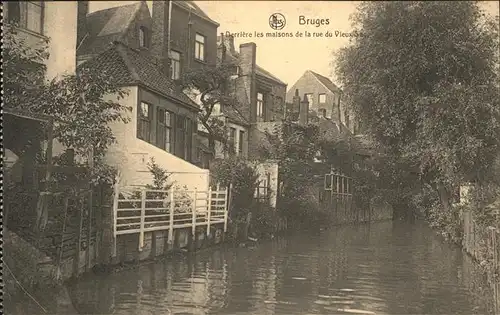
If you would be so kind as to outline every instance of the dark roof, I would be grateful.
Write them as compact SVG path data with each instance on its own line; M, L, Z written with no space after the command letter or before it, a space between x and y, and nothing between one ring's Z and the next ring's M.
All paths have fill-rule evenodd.
M188 11L191 10L201 17L219 26L219 23L213 20L193 1L183 0L181 1L172 1L176 4L188 10Z
M340 90L331 80L324 76L310 70L307 70L315 77L326 87L331 91L334 93L338 92Z
M88 33L77 49L77 55L88 55L100 53L113 41L120 41L123 37L127 30L139 11L142 5L147 5L142 1L140 2L106 9L93 12L87 15L86 20L86 24L88 28Z
M183 93L181 87L168 77L167 75L160 71L159 66L152 62L150 58L131 48L120 42L114 42L102 53L82 64L78 67L94 67L105 73L111 77L117 80L117 84L125 86L136 85L142 85L156 92L165 96L176 100L188 106L199 110L199 106L190 99L187 95Z
M228 118L230 122L240 125L245 126L250 126L249 122L245 118L237 109L231 106L227 106L221 109L222 114Z
M282 81L271 73L261 67L257 65L256 66L256 74L267 78L277 82L283 85L287 85L286 83Z

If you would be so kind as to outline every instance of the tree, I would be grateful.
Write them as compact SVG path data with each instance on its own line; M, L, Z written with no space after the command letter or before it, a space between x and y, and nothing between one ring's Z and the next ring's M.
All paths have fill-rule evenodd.
M54 137L67 148L72 149L81 156L87 156L89 151L93 149L94 166L91 170L96 180L109 180L110 178L102 178L104 172L109 175L110 169L102 163L102 159L109 145L114 142L115 138L109 124L118 120L126 124L129 120L123 114L130 109L120 104L119 100L126 94L105 71L83 65L79 67L76 74L65 75L60 78L55 78L50 81L45 80L45 67L44 63L48 57L47 49L48 41L44 41L37 45L28 45L16 31L15 27L7 25L4 40L4 48L2 55L4 63L5 79L4 89L6 105L10 108L49 115L55 117ZM110 95L116 95L117 99L105 99Z
M360 4L353 18L355 31L359 36L353 38L351 44L338 53L336 71L342 83L348 104L375 139L387 148L389 153L398 158L405 165L419 169L421 178L439 194L442 206L449 207L452 187L464 181L482 183L490 181L493 162L500 151L499 57L498 20L494 21L483 14L476 2L367 2Z
M218 117L213 116L214 108L218 105L221 109L225 107L230 106L236 109L238 103L235 97L232 93L228 93L228 88L231 84L230 79L234 73L235 65L229 62L223 62L214 67L210 66L204 67L187 71L183 76L180 83L185 90L195 91L199 92L198 98L201 104L201 110L198 119L200 123L204 126L208 133L209 147L215 153L215 141L219 141L223 144L227 144L227 133L224 127L224 122Z

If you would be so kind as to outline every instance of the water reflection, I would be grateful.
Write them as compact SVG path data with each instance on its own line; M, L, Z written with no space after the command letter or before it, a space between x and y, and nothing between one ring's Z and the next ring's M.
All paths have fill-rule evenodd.
M386 222L361 226L337 227L318 235L300 235L279 239L251 248L222 248L197 254L194 258L181 257L169 262L157 263L103 277L94 276L83 279L70 288L76 309L83 314L190 314L194 315L209 314L460 314L489 314L492 303L486 292L474 293L479 291L471 286L473 274L469 260L464 258L460 250L444 243L424 225Z

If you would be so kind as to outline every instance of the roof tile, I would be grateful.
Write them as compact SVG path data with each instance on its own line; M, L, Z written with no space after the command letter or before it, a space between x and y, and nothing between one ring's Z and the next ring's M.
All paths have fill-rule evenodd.
M106 73L116 79L118 84L125 85L134 85L141 84L155 91L180 102L195 109L199 110L199 106L190 99L187 95L182 92L181 87L160 71L159 66L154 63L148 58L135 49L130 48L124 44L119 42L114 42L102 53L79 66L82 67L95 67Z

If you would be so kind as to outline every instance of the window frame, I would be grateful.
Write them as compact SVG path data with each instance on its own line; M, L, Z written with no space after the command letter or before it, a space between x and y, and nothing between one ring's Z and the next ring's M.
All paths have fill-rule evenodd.
M326 93L319 93L318 96L318 103L321 104L326 104ZM323 95L324 99L323 102L321 99Z
M147 27L141 26L139 28L139 47L142 48L149 48L148 33L149 35ZM142 42L141 44L141 40L142 38ZM142 33L142 37L141 35Z
M181 53L177 51L171 49L169 59L170 57L170 69L171 73L170 76L172 80L176 80L180 79L181 75ZM176 53L178 57L178 59L176 59L173 57ZM175 74L178 73L178 77L175 77ZM174 66L177 65L177 67Z
M314 104L313 99L314 101L313 94L314 93L306 93L305 95L308 101L308 106L310 107Z
M245 134L245 131L243 130L239 130L238 135L238 153L239 155L243 155L243 142Z
M195 33L194 58L195 60L205 62L206 58L206 52L205 48L206 40L206 36L203 35L199 33ZM203 39L200 42L199 38Z
M265 119L264 110L264 97L265 99L264 93L260 92L257 92L256 103L257 108L256 109L256 115L258 118ZM261 97L263 98L259 99L259 95L263 96Z
M151 141L151 137L152 117L152 113L153 105L149 103L142 101L140 101L137 108L138 108L137 119L137 138L147 142L150 143ZM143 105L147 105L147 109L148 115L146 116L143 115ZM147 136L142 134L144 130L146 130L147 129ZM145 124L149 127L148 128L143 128L144 124Z
M17 22L19 27L35 34L44 35L45 7L44 1L8 1L7 4L7 23L13 23ZM39 17L38 17L40 25L39 30L36 30L29 27L29 23L30 19L28 19L30 10L29 11L30 6L40 7ZM12 7L9 8L9 6L13 6L17 4L17 9L19 12L18 20L12 21L11 16ZM31 12L35 12L32 9Z
M161 107L157 107L157 131L156 138L157 146L169 153L172 153L174 146L173 124L174 118L174 114L170 111L166 109ZM161 117L163 117L163 121L160 120ZM169 118L167 120L167 113Z

